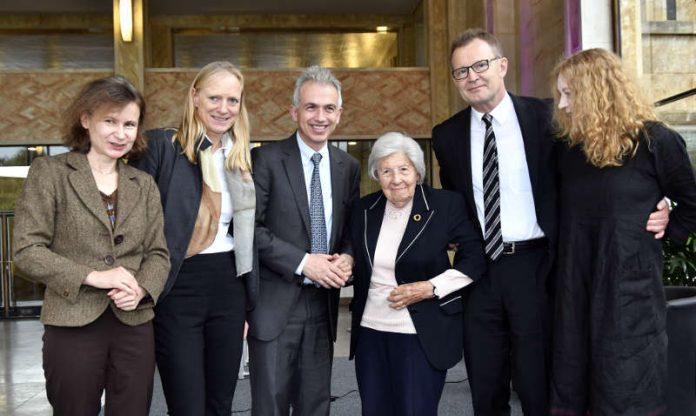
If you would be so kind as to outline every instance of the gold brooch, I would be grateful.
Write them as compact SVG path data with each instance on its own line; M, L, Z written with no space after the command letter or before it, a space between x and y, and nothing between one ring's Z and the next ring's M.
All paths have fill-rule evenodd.
M420 214L416 214L413 216L413 220L417 222L421 220L421 218L422 218Z

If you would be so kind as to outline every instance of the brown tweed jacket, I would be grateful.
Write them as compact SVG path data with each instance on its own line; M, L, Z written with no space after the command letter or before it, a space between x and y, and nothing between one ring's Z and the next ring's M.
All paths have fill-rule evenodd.
M170 268L167 247L163 233L163 217L158 189L150 176L119 161L117 219L113 230L85 155L72 152L51 157L42 157L35 160L30 168L23 192L16 205L13 245L14 262L26 277L46 285L41 319L44 324L60 326L83 326L97 319L110 306L118 319L128 325L138 325L153 319L153 307L162 289ZM107 270L121 266L130 271L153 300L143 300L136 310L127 312L116 307L107 296L108 290L99 289L81 284L87 276L93 270Z

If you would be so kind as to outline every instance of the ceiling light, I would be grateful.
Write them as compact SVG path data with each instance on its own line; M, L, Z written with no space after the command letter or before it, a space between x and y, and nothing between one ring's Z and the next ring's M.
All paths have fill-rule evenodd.
M121 36L123 42L132 42L133 28L132 5L132 0L119 0L119 16Z

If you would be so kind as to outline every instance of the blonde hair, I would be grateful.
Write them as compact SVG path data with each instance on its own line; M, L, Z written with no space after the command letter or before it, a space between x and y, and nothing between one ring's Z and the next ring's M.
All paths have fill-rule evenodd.
M183 152L191 163L197 164L197 153L199 140L206 134L205 126L198 118L193 100L193 93L208 81L211 77L222 72L226 72L236 77L240 83L242 92L239 115L229 132L234 139L232 149L227 156L225 166L228 171L238 168L243 171L251 171L250 144L250 125L244 99L244 77L238 68L228 61L216 61L208 64L201 69L193 80L188 92L184 107L184 113L177 132L173 138L181 145Z
M619 57L606 50L597 48L579 52L557 64L553 71L554 121L558 136L567 141L570 146L580 145L589 163L598 167L621 166L625 158L634 156L639 144L641 134L647 122L657 119L652 107L643 97L634 81L628 76ZM558 108L560 96L555 83L560 75L567 83L571 93L571 112Z

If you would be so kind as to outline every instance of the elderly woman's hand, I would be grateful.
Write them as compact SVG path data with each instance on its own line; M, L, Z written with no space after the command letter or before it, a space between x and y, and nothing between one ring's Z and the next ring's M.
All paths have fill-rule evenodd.
M433 292L434 288L433 284L429 281L421 281L419 282L409 283L400 285L391 292L388 299L391 302L390 307L399 310L425 299L429 299L434 296Z

